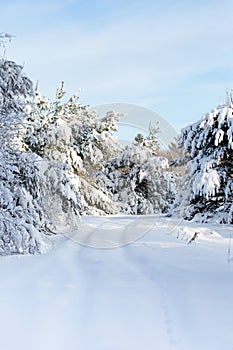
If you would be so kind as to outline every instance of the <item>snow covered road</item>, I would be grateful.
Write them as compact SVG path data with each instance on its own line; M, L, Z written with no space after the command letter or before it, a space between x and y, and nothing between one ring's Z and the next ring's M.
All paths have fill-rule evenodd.
M127 350L131 349L162 350L221 350L233 350L232 320L233 316L233 261L228 261L228 251L232 229L227 226L193 224L155 217L122 217L87 217L83 219L78 232L71 232L54 240L54 249L41 256L32 256L2 257L0 261L0 301L1 319L0 323L1 349L64 350ZM191 244L187 244L197 231L197 240Z

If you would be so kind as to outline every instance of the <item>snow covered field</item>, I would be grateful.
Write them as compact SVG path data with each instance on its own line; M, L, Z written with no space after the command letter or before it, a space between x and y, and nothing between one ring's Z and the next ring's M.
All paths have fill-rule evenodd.
M232 255L227 253L231 246L232 227L228 226L197 224L152 216L140 217L115 216L117 217L86 217L82 219L79 231L58 235L53 241L53 249L42 256L24 256L2 257L0 263L0 301L1 319L0 323L1 349L68 350L170 350L233 350L233 333L232 329L233 309L233 243ZM188 245L195 232L197 237L195 241Z

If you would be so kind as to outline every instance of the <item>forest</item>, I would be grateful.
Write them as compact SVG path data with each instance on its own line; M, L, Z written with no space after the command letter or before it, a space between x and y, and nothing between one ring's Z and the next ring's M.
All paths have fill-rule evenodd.
M131 144L124 147L120 144L117 135L118 123L122 115L112 111L101 117L94 111L79 101L79 91L72 96L66 96L64 82L56 91L56 95L53 101L45 97L25 74L21 65L2 57L0 61L0 199L0 255L10 254L41 253L43 249L43 236L56 234L59 230L78 227L79 217L86 215L148 215L152 214L178 217L199 222L233 223L233 207L232 203L233 187L232 159L233 141L233 96L231 91L227 92L226 101L204 115L196 122L183 128L178 136L176 144L171 144L166 152L162 150L158 140L158 132L162 132L156 124L148 126L148 135L136 134Z

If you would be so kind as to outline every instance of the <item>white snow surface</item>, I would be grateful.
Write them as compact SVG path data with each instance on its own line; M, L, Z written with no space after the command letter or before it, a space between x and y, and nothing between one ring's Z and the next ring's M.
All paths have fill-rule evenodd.
M227 225L199 224L153 216L110 216L108 217L85 217L81 219L79 230L58 235L51 242L53 249L43 255L1 257L0 270L1 349L63 350L156 350L233 350L232 320L233 316L233 252L231 256L231 243L232 227ZM196 232L196 239L189 243Z

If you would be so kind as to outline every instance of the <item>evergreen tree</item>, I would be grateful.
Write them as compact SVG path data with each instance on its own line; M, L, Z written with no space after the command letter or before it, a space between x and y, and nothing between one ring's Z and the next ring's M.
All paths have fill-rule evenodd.
M25 104L29 101L33 94L32 82L23 74L22 67L11 61L2 58L0 61L0 254L21 253L29 252L31 253L38 252L43 250L43 244L41 235L38 229L43 226L42 222L41 209L35 199L38 188L38 180L35 169L35 160L31 155L27 155L20 150L20 135L22 135L23 125L26 115ZM28 188L31 187L31 192Z
M120 149L116 136L113 135L113 131L117 130L117 123L119 114L112 112L107 113L103 118L99 118L97 114L78 102L78 93L74 95L65 102L62 101L65 94L63 82L61 88L57 90L56 99L53 103L46 98L44 98L37 90L33 108L28 119L28 126L26 135L24 139L27 149L32 151L51 162L59 162L64 164L69 167L73 175L73 179L72 184L80 196L82 204L82 208L79 213L115 213L115 208L108 193L95 182L95 173L101 169L103 161L117 154Z
M120 212L124 213L137 215L159 213L168 211L171 203L174 199L176 189L176 185L174 179L174 175L168 171L168 160L164 157L155 156L160 146L157 139L158 128L150 128L147 138L140 134L137 135L132 146L127 146L120 156L114 158L106 162L103 171L99 173L99 178L100 184L106 188L111 193L113 200L116 204Z
M178 161L187 163L187 174L180 191L174 204L173 214L181 215L188 220L193 219L205 222L213 220L223 223L233 223L233 207L232 203L233 195L233 165L232 161L233 153L233 110L232 93L229 93L226 103L220 105L209 113L205 114L199 121L183 129L179 138L179 144L184 147L184 157Z
M57 219L52 215L56 212L63 218L62 223L68 220L70 225L78 220L77 212L81 205L79 196L72 183L73 177L69 170L65 169L63 164L55 163L51 166L38 155L29 150L25 143L24 138L28 125L28 113L32 111L34 91L32 82L24 75L22 66L1 57L0 62L0 255L20 253L40 253L46 249L44 234L49 234L56 229ZM48 198L55 199L56 195L57 201L56 211L52 205L48 206Z

